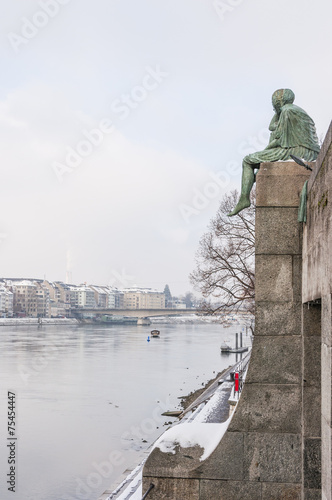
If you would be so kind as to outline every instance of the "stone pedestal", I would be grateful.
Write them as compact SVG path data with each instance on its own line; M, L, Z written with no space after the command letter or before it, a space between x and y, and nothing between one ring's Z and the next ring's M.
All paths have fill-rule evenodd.
M302 225L297 220L300 190L311 174L291 161L286 163L263 164L257 177L256 246L256 315L255 346L253 350L252 363L262 366L261 371L269 367L265 373L251 372L248 382L254 382L257 392L265 379L274 390L278 390L283 400L279 414L281 418L278 421L283 434L288 432L293 435L298 447L294 456L294 473L292 481L299 484L302 499L321 499L321 424L321 390L320 329L321 317L319 305L309 304L302 306ZM278 454L277 462L284 463L282 455ZM285 475L281 482L288 482Z
M256 246L256 323L254 343L248 374L241 398L228 430L213 453L203 462L199 461L199 450L178 448L175 455L170 455L155 448L144 467L143 494L152 481L156 486L149 496L153 500L164 498L170 500L209 500L213 499L230 500L294 500L318 498L317 457L320 428L316 423L316 414L310 410L315 385L318 379L313 365L303 363L305 359L312 359L316 364L318 353L317 331L312 323L314 319L311 313L305 319L307 326L311 324L311 334L305 338L302 334L302 311L301 288L302 266L302 225L297 221L300 192L310 173L293 162L263 163L257 175ZM312 437L311 424L317 429ZM320 415L319 401L316 397L317 408ZM303 409L303 400L307 402Z

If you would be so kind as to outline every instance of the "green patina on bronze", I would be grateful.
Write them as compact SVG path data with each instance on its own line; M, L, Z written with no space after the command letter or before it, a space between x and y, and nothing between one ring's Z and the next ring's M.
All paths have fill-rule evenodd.
M269 126L271 133L268 146L262 151L247 155L243 160L243 164L241 192L240 198L234 210L228 215L231 216L235 215L245 208L250 207L250 193L255 180L255 169L259 169L260 163L268 162L284 161L290 159L290 155L294 155L306 161L314 161L317 157L320 150L315 125L313 121L307 113L301 108L293 104L296 95L289 89L279 89L273 93L272 102L275 113Z
M300 201L298 213L298 221L301 222L306 222L307 218L307 189L308 181L305 181L301 194L300 199Z

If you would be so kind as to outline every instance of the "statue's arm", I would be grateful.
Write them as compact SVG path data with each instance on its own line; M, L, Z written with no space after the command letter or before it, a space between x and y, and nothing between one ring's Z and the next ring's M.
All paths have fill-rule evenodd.
M271 132L275 130L277 127L279 119L279 114L275 113L275 114L272 119L269 126L269 129Z
M269 143L266 149L270 149L272 148L279 147L280 145L280 140L279 142L280 136L280 129L278 126L279 124L280 114L276 112L272 119L269 126L269 129L271 132Z

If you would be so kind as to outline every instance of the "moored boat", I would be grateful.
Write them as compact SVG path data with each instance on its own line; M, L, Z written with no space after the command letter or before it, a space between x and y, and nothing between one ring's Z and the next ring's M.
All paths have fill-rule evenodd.
M220 347L222 353L223 352L229 352L231 349L231 347L227 344L225 342L223 343L222 343Z

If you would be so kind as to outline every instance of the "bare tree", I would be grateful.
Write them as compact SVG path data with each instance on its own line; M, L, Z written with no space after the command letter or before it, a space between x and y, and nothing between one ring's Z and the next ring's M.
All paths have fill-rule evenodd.
M251 197L251 206L232 218L227 216L237 202L238 192L234 191L224 196L216 215L210 222L208 227L209 231L202 236L196 258L196 269L190 276L191 281L195 288L199 290L205 299L202 306L207 313L214 314L225 314L238 311L240 307L254 314L254 298L255 294L254 285L255 272L254 267L255 239L255 192L253 191Z

